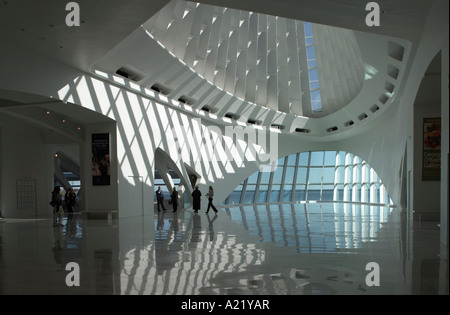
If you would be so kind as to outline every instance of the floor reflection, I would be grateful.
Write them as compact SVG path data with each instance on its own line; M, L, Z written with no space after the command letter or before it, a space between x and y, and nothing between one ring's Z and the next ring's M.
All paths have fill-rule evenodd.
M262 263L264 255L262 250L257 248L254 243L248 243L248 239L244 239L241 231L225 215L220 221L220 216L216 214L212 216L204 213L194 213L190 211L181 211L174 213L162 211L155 213L155 237L154 241L141 248L134 248L125 255L122 276L123 294L225 294L234 288L225 288L221 285L214 286L215 277L229 273L242 272L250 265L257 265ZM154 259L143 260L141 256L151 257L154 252ZM217 222L220 226L219 231L214 230ZM237 241L242 238L242 242Z
M373 205L350 203L286 203L282 204L267 204L230 207L226 210L231 219L239 223L252 234L257 235L260 241L267 242L274 242L280 245L295 248L298 253L323 253L350 252L354 249L361 248L363 243L376 240L379 229L388 221L392 208L388 206Z
M400 232L396 237L384 235L379 230L391 219L391 226L384 233L399 232L399 224L390 217L392 209L387 207L346 204L272 204L229 208L215 216L187 211L173 213L162 211L155 213L155 240L142 248L133 248L126 256L122 276L123 294L318 294L333 294L340 293L365 294L370 291L365 284L365 264L380 253L378 257L391 267L398 266L401 260L392 259L394 249L391 243L399 243ZM400 284L386 286L385 292L405 292L407 285L398 281L403 275L393 268L383 276ZM360 254L351 260L345 255L323 256L340 253ZM141 256L152 257L154 252L154 260L143 260ZM376 241L378 245L367 246Z
M268 294L448 294L448 260L439 254L439 232L435 225L422 223L409 229L402 209L364 205L323 203L319 204L276 204L226 208L213 215L182 209L174 213L169 211L156 212L151 216L104 220L83 220L80 215L67 215L61 227L52 227L52 219L38 220L8 219L0 224L0 294L152 294L156 295L231 294L259 295ZM378 262L381 272L380 287L368 287L365 281L367 273L365 267L368 262ZM80 267L81 286L68 288L65 281L67 273L65 267L68 262L76 262Z

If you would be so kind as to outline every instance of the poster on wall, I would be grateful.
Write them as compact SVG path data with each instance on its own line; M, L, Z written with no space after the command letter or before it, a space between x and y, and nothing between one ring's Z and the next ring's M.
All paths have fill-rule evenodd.
M423 123L423 149L422 176L422 180L427 181L440 181L441 144L441 118L424 118Z
M101 133L97 134L92 134L92 169L93 185L96 186L110 185L110 137L109 133Z

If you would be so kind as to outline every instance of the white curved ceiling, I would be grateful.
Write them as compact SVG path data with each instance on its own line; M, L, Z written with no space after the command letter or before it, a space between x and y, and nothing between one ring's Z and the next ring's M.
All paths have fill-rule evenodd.
M360 92L364 79L364 66L358 44L352 31L328 26L312 24L312 33L308 31L310 24L305 27L304 22L275 16L178 0L173 0L150 19L143 27L161 44L201 76L221 89L249 102L287 113L312 117L322 117L334 112L345 106ZM313 112L311 102L316 96L321 98L320 109ZM318 83L316 77L314 73L318 73Z
M310 79L307 32L303 31L306 23L300 21L182 1L174 0L126 38L94 65L92 72L100 71L111 76L120 75L138 84L144 93L152 88L172 100L187 104L191 113L204 116L203 110L208 111L207 117L233 123L256 124L278 129L283 133L300 133L314 140L321 141L345 137L357 133L356 129L379 116L389 107L399 94L411 50L410 42L403 39L322 25L312 25L316 63L311 67L317 67L322 105L321 111L312 111Z

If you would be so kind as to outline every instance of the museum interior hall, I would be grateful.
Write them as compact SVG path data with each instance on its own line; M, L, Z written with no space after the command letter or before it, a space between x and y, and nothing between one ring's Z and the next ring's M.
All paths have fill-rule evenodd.
M0 237L0 295L133 295L282 296L305 295L448 295L449 129L449 2L445 0L276 0L149 0L41 0L7 0L0 3Z

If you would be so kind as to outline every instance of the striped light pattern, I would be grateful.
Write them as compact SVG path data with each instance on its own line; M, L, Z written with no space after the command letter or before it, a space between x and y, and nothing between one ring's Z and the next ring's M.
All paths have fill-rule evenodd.
M361 90L364 79L364 68L358 45L354 36L353 31L308 23L291 19L179 0L173 0L147 22L144 27L157 41L194 71L216 86L241 99L272 109L291 114L316 117L321 117L333 113L348 104Z

